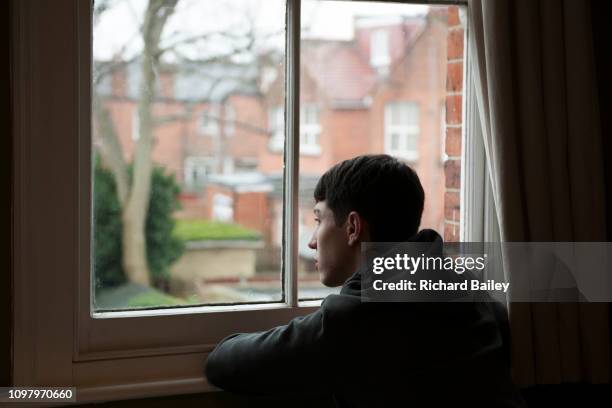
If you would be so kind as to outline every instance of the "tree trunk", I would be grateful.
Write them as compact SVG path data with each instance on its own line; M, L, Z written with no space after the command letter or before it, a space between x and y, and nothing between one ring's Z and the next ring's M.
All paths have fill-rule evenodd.
M143 285L149 286L151 282L147 261L145 221L148 212L153 164L152 160L153 134L153 105L155 98L156 76L159 63L159 48L161 36L167 20L173 12L178 0L150 0L146 11L142 29L144 46L141 61L142 80L139 91L138 116L140 133L138 139L135 153L130 193L126 204L123 208L122 216L123 226L123 267L129 281Z
M143 217L134 214L128 209L122 214L122 238L123 260L123 267L129 281L138 284L145 286L150 286L151 282L147 263L146 250L145 226Z

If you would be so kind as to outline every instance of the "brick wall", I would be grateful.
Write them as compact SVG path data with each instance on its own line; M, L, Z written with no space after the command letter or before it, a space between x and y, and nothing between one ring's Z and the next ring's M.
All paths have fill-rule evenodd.
M444 166L445 176L444 223L444 241L459 241L460 213L461 160L462 109L463 93L463 80L464 28L459 18L459 6L449 6L448 11L447 64L446 99L446 126L445 151L448 156Z
M209 184L206 189L205 197L206 205L206 211L204 218L209 219L213 219L213 201L216 194L222 194L231 197L233 202L233 222L253 230L259 231L262 235L263 240L267 243L271 243L273 238L272 234L273 212L272 204L267 192L256 191L250 192L238 192L228 187L215 184Z
M442 199L445 193L445 179L442 167L442 133L441 124L446 121L440 116L447 94L446 88L447 28L446 17L430 16L427 25L422 33L413 45L408 56L393 67L388 81L379 87L373 97L370 122L371 152L384 152L384 111L386 103L398 101L407 101L417 103L420 111L419 126L420 131L418 142L419 159L409 163L419 176L425 190L425 205L420 228L431 228L441 232L444 227L444 203Z

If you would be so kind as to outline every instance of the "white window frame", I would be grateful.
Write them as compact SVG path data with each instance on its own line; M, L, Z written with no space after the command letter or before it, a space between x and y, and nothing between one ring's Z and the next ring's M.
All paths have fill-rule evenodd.
M418 103L413 101L395 100L390 100L384 106L384 138L385 152L389 154L413 163L419 159L420 119L421 109ZM412 106L416 108L417 112L417 124L393 124L391 118L391 109L392 105L405 106ZM416 140L416 149L412 150L405 148L407 140L412 137ZM392 137L396 133L399 137L399 148L393 148Z
M300 0L289 0L287 5L286 132L283 224L284 238L283 256L284 302L268 304L178 308L91 314L91 174L92 153L91 128L91 2L79 0L54 0L41 7L40 0L13 0L12 37L15 45L12 49L13 129L13 306L13 385L77 386L78 403L202 392L215 390L203 377L203 362L216 343L224 336L237 331L255 331L286 323L290 318L315 311L320 302L299 302L297 277L298 243L298 185L300 144L299 93ZM462 210L466 202L478 201L476 194L462 200ZM463 181L469 186L473 179L466 177Z

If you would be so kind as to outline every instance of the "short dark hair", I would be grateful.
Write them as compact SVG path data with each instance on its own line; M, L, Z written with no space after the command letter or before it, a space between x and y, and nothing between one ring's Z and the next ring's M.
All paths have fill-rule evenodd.
M363 155L338 163L322 175L314 190L315 202L324 201L334 214L336 225L343 225L350 211L357 211L369 224L371 241L385 242L401 242L413 236L418 231L424 206L424 191L418 176L412 168L395 158L388 155Z

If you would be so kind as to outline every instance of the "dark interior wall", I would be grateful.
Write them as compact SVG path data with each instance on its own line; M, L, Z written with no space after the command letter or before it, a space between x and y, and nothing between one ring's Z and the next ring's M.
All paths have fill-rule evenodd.
M0 15L4 23L0 24L4 33L1 49L5 56L5 60L0 71L1 85L0 95L2 95L2 101L0 105L1 124L0 141L0 174L1 180L0 184L4 198L0 210L2 214L0 232L2 236L0 248L2 263L0 267L0 386L10 385L11 359L11 326L10 322L11 310L11 287L10 283L11 275L11 225L12 219L11 212L12 160L12 142L10 100L10 50L10 23L9 2L0 2Z

